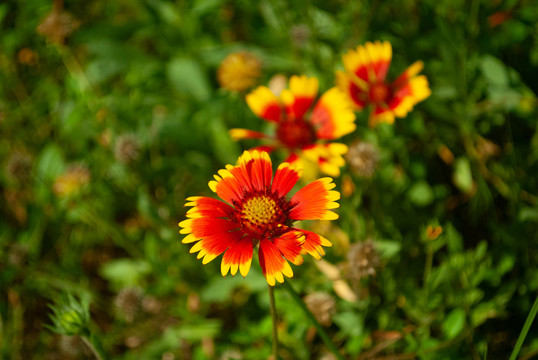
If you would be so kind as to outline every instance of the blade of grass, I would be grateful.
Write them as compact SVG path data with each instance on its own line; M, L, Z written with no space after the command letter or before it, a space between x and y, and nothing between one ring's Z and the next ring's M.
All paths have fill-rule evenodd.
M519 353L524 341L531 326L538 311L538 295L528 315L517 341L509 360L515 360Z

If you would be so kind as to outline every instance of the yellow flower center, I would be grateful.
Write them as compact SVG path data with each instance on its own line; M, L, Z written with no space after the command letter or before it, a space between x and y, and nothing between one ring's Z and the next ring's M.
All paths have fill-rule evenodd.
M276 202L272 199L266 196L257 196L259 197L254 197L247 200L243 207L243 213L242 211L243 219L250 225L256 227L263 226L272 223L275 219L277 210L277 206Z

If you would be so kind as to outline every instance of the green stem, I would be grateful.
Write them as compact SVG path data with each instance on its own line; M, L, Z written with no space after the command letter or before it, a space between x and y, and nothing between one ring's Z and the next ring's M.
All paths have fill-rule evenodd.
M528 315L517 341L509 360L515 360L517 357L529 330L531 326L538 311L538 295Z
M272 329L273 341L272 346L273 360L278 360L278 341L277 320L276 307L275 303L274 290L273 286L272 286L268 284L269 297L270 301L270 309L272 320L272 325L273 323Z
M87 345L94 355L96 359L101 360L108 360L108 357L105 352L103 348L102 344L100 340L95 334L91 333L87 334L89 335L82 335L81 337L84 343Z
M309 319L316 329L319 335L322 339L329 350L335 355L338 360L344 360L343 356L342 356L321 325L314 316L304 303L298 294L286 280L283 284L284 287L303 311Z

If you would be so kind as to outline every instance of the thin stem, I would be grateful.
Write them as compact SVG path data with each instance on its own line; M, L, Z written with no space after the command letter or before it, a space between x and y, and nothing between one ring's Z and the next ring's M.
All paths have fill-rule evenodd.
M509 360L515 360L517 357L529 330L531 326L538 311L538 295L528 315L517 341Z
M274 290L273 286L272 286L268 284L269 297L270 301L270 309L272 320L272 325L273 323L272 329L273 341L272 346L273 360L278 360L278 339L277 322L276 307L275 303Z
M303 311L317 330L317 332L322 339L329 350L335 355L338 360L344 360L343 356L342 356L321 325L307 307L302 300L298 294L286 280L283 284L284 287Z

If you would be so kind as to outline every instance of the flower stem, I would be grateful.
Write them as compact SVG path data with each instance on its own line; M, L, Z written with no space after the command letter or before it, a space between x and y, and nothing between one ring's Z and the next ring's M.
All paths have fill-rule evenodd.
M83 341L88 347L94 355L96 359L101 360L108 360L108 357L105 352L103 348L102 344L100 340L95 334L91 333L87 334L89 335L82 335L80 336Z
M321 325L314 316L304 303L298 294L286 280L283 284L284 287L303 311L317 330L317 332L322 339L329 350L335 355L338 360L344 360L344 357L342 356Z
M276 307L275 302L274 291L274 287L268 284L269 297L270 301L270 309L272 320L272 325L273 323L272 329L273 341L272 346L273 360L278 360L278 341L277 320Z
M530 328L538 311L538 297L537 297L528 315L517 341L509 360L515 360L517 357L525 339Z

